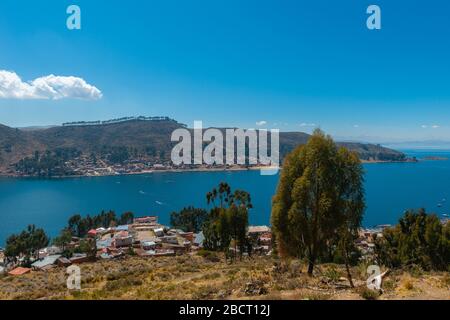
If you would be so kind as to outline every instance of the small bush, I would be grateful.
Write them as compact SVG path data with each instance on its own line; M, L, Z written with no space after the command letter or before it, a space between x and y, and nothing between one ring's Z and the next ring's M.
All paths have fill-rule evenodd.
M304 284L302 280L297 278L293 279L289 279L284 283L283 288L286 290L292 290L300 288L304 286Z
M202 257L211 262L219 262L220 260L220 259L217 254L217 253L210 251L202 249L200 250L199 250L197 254Z
M442 279L442 284L445 286L450 287L450 274L446 273Z
M409 272L413 277L417 278L421 277L424 273L424 272L421 266L417 265L413 265L409 268Z
M301 262L297 260L292 260L290 264L290 270L289 270L291 278L292 277L296 277L302 273L302 264Z
M125 278L117 280L109 281L108 281L104 287L105 290L112 291L120 289L126 287L135 286L139 286L143 284L142 280L139 279L135 277L128 277L130 278Z
M383 281L382 285L383 289L387 290L388 291L394 291L396 287L396 281L394 280L387 280Z
M308 294L301 299L306 300L317 300L319 301L328 300L331 298L328 295L319 293L310 293L312 294Z
M381 292L374 290L369 289L365 287L361 289L359 294L360 294L361 297L366 300L375 300L379 298Z
M212 299L214 296L218 291L218 289L208 285L207 286L203 286L199 287L197 291L193 293L192 298L195 300L205 300Z
M414 289L414 286L411 280L409 279L407 279L402 282L402 288L404 288L406 290L410 291Z
M338 282L340 278L342 275L340 271L334 266L332 266L326 270L323 274L325 277L333 282Z

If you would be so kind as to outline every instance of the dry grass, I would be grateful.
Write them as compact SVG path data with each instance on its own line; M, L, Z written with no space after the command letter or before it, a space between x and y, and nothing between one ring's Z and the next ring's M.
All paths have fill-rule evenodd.
M281 261L268 257L256 257L231 264L227 263L221 255L202 254L202 256L192 255L176 257L146 258L134 257L113 261L102 261L80 265L82 274L82 291L67 291L65 269L57 268L47 272L35 272L19 277L0 277L0 299L280 299L303 300L348 299L363 299L361 293L365 285L365 275L356 266L352 271L357 288L352 289L344 277L346 273L342 265L320 265L314 277L309 277L305 272L306 266L298 261ZM384 294L376 298L383 299L422 298L449 299L449 273L423 275L418 278L401 273L386 277L384 284ZM368 294L363 298L370 298Z

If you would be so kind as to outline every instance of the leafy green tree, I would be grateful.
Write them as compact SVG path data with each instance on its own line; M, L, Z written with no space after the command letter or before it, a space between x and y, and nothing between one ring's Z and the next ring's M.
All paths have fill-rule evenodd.
M119 220L119 224L121 225L125 225L132 224L134 219L134 214L131 212L124 212L121 216Z
M240 257L246 249L250 250L249 246L250 242L247 237L248 219L248 210L252 208L251 199L250 194L242 190L231 191L231 187L227 183L221 182L218 187L207 193L207 202L213 206L203 226L203 231L205 238L204 245L206 249L213 250L221 250L228 253L232 240L234 244L234 259L236 259L237 250L239 247Z
M27 157L19 161L15 166L16 170L23 174L37 176L47 176L45 177L74 175L75 173L67 167L66 162L71 159L78 157L82 153L74 148L57 148L52 151L48 150L41 154L36 150L33 157Z
M229 231L231 231L231 235L234 243L234 258L236 260L237 248L239 248L240 255L242 258L242 253L247 249L248 239L247 235L248 221L248 212L246 207L239 206L234 203L226 210L226 216L229 227Z
M95 239L91 239L87 238L81 240L78 247L77 246L76 252L80 253L84 253L87 254L88 257L92 259L95 259L97 251L96 241Z
M171 212L170 222L171 226L175 228L181 229L186 232L195 232L197 233L201 231L203 225L208 217L208 213L206 210L197 208L191 206L184 208L179 212Z
M277 251L281 256L291 257L306 258L308 262L308 274L312 275L316 260L324 259L328 247L340 247L345 255L347 264L352 241L357 235L357 231L361 224L364 208L363 169L357 155L344 148L338 148L330 136L326 136L323 132L317 129L306 144L297 148L286 157L277 190L273 200L271 219L275 238L278 246ZM349 279L352 284L350 273Z
M399 221L399 224L392 228L388 228L383 231L383 237L376 241L375 252L378 260L382 263L393 268L416 265L428 270L448 270L450 263L450 223L443 225L435 214L428 215L424 209L419 209L418 211L410 210L406 211Z
M230 244L231 238L229 227L228 219L224 205L228 203L228 199L231 193L231 188L227 183L221 182L218 188L214 188L206 194L207 204L213 206L209 214L208 219L204 222L203 231L205 237L204 244L205 248L211 250L228 250ZM217 200L219 200L219 204L217 206Z
M96 229L101 227L106 228L116 226L118 222L125 221L133 220L133 215L131 212L123 214L118 220L114 211L107 211L109 212L102 211L100 214L92 216L88 215L82 217L78 214L75 215L69 218L68 223L67 229L75 236L80 237L85 237L90 229Z
M30 248L32 254L39 259L39 249L46 247L49 243L49 238L46 234L44 230L41 228L36 228L35 225L31 225L27 227L27 232L29 239L29 250Z
M237 248L239 247L240 256L242 259L242 254L246 249L251 250L248 246L250 242L247 236L248 222L248 210L252 208L251 198L249 193L245 191L241 190L237 190L229 196L230 207L227 210L228 220L234 241L234 252L236 257Z
M71 216L68 221L68 231L69 229L72 234L72 235L80 237L80 230L79 226L81 222L82 218L81 215L77 214L72 216Z
M66 250L67 245L71 242L72 238L72 234L70 230L66 228L62 230L61 229L60 235L53 239L53 244L59 247L64 251Z
M215 251L222 249L223 238L221 240L221 227L219 222L219 218L220 214L218 213L219 209L211 209L207 219L204 224L202 231L204 235L204 239L203 244L204 248L208 250Z
M16 262L18 257L28 252L26 248L26 244L23 238L19 235L14 234L10 236L9 236L6 241L5 254L6 257L9 261Z
M336 230L334 237L337 243L337 247L343 257L346 268L347 274L351 287L354 287L350 270L350 264L356 262L352 258L352 253L357 252L355 245L355 240L357 239L359 229L362 223L363 213L365 209L363 169L357 154L344 148L340 148L337 154L336 169L337 173L336 186L337 198L335 219L341 219L336 221L339 226Z
M39 259L39 250L45 247L49 244L49 239L44 230L40 228L36 228L35 225L29 225L27 229L16 235L14 234L9 237L6 242L5 254L9 260L16 261L18 257L24 257L25 264L29 263L33 257L34 258Z

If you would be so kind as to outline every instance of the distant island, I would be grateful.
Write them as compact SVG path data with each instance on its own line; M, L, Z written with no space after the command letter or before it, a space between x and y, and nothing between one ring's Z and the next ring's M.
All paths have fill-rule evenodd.
M124 174L134 174L158 171L251 169L251 166L202 166L186 165L174 167L170 159L171 150L176 143L170 141L171 134L175 129L188 127L168 117L127 117L104 121L70 122L62 125L42 128L31 128L21 129L0 125L0 175L5 176L57 177L78 176L94 176ZM351 142L342 142L338 144L358 153L360 159L364 162L401 162L408 161L407 157L401 152L373 144L367 144ZM298 146L306 143L310 136L302 132L280 132L280 156L282 161L284 156Z

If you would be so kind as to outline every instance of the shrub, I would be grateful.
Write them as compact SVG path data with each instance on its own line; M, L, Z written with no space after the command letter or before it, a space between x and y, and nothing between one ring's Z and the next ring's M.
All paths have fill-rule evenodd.
M199 250L197 254L202 257L211 262L219 262L220 260L219 256L214 252L202 249L200 250Z
M390 267L416 266L426 270L440 270L444 271L448 269L448 261L450 261L450 224L443 226L437 216L427 214L423 208L417 211L407 211L399 221L399 224L393 228L388 228L383 231L383 237L376 241L375 252L379 261Z
M372 290L366 287L363 287L360 291L359 293L362 298L366 300L375 300L379 298L380 294L380 292L375 290Z
M342 275L340 271L333 265L334 266L329 267L323 274L324 276L333 282L338 282L340 278Z
M143 284L142 280L139 279L135 277L130 277L122 279L116 280L115 280L107 282L105 286L104 285L104 289L108 291L112 291L120 289L126 287L135 286L139 286Z
M203 300L212 299L214 295L218 292L218 289L213 287L209 285L205 286L202 286L198 288L196 292L193 293L192 298L195 300Z
M328 295L319 293L310 293L312 294L308 294L301 299L305 300L328 300L331 298Z
M445 286L450 287L450 274L448 273L446 273L442 279L442 284Z
M394 280L385 280L382 285L384 290L390 291L394 291L396 287L396 281Z
M410 291L414 289L414 286L411 280L409 279L407 279L402 282L402 288L404 288L406 290Z

